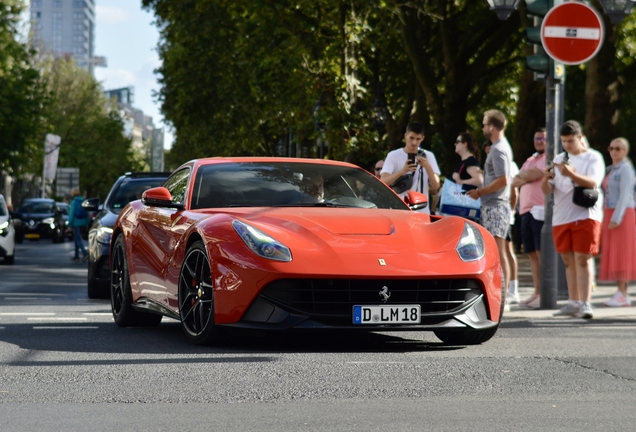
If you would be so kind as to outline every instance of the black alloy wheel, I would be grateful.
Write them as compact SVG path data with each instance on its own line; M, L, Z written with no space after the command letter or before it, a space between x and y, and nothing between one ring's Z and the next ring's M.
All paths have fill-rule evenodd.
M160 324L162 316L157 314L140 312L134 309L132 303L132 295L126 252L124 236L119 234L115 242L111 264L111 280L110 284L111 294L111 307L115 323L121 327L144 326L156 326Z
M190 341L197 344L206 345L215 342L218 338L218 330L215 326L214 319L214 298L211 269L207 254L203 242L197 240L188 250L181 269L178 288L179 312L183 330Z

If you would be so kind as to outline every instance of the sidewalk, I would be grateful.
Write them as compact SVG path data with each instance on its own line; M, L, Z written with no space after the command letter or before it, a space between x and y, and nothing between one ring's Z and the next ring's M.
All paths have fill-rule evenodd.
M617 289L615 283L611 282L602 282L593 290L591 302L594 309L594 319L632 319L636 320L636 297L632 292L632 299L634 306L630 307L608 307L604 306L604 302L610 299ZM568 300L558 300L556 309L543 310L541 309L531 309L518 305L510 305L510 311L504 312L504 318L543 319L549 318L560 319L571 319L571 317L553 317L553 313L565 304ZM525 254L517 254L519 273L519 289L520 297L522 301L533 293L534 290L529 260Z

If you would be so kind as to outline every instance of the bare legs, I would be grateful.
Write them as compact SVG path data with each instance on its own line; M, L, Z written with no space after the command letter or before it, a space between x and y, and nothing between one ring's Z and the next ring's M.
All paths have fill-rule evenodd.
M569 299L576 301L590 302L591 292L593 277L593 264L592 255L570 251L560 254L563 260L565 265Z
M506 288L506 293L508 288L511 274L510 267L508 262L506 240L503 238L494 236L498 248L500 259L502 269L504 277L504 285ZM501 300L505 302L505 298Z

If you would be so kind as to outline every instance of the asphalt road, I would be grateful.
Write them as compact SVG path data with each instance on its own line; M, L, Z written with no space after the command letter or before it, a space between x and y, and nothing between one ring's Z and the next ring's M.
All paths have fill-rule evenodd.
M556 431L634 430L636 421L636 320L625 318L578 319L530 318L505 318L496 337L481 346L445 347L432 334L409 332L358 334L329 332L296 334L236 333L218 347L198 347L187 343L177 322L165 318L160 327L148 329L120 329L112 322L109 300L89 300L86 295L86 264L71 262L72 244L41 241L18 245L15 266L0 265L0 429L8 431L79 431L146 430L159 431L290 430L299 431L420 430L443 431L507 430Z

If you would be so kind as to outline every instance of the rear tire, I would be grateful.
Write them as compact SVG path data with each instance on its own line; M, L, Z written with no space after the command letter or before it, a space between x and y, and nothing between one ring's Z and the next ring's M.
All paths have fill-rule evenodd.
M132 305L133 301L130 283L128 265L126 255L125 241L122 234L116 238L111 265L111 281L110 285L111 297L111 307L115 323L121 327L148 326L158 326L163 316L156 314L140 312L134 309Z
M9 256L5 256L4 259L4 264L11 265L13 265L15 262L15 253L14 251L14 255Z

